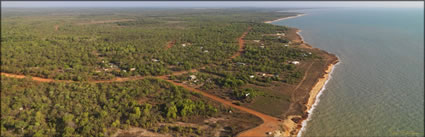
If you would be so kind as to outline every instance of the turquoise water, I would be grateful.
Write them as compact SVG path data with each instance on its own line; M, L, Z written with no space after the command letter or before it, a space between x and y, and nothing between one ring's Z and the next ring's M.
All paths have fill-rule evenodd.
M285 25L298 28L302 30L301 34L307 43L335 54L340 58L341 63L337 65L328 84L320 97L320 101L314 110L302 136L424 136L424 130L424 13L423 8L409 9L397 9L380 8L376 9L322 9L299 11L308 15L273 23L279 25Z

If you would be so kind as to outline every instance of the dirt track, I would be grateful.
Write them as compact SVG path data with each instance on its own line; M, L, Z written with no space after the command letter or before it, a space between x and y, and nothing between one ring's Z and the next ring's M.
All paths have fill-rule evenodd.
M264 123L252 129L247 130L237 135L240 136L263 136L267 135L264 133L269 132L280 129L279 128L279 123L280 125L279 119L259 112L248 108L233 104L232 102L226 100L216 96L197 89L189 87L183 84L174 82L175 81L169 80L166 76L165 76L158 77L164 80L174 84L178 86L180 86L188 90L202 94L204 96L221 103L228 106L241 110L256 116L262 119Z
M243 33L243 35L238 39L239 47L238 51L236 53L229 58L232 59L237 57L241 55L244 51L245 46L243 38L248 34L249 30L253 29L251 28L253 27L249 27L247 31Z
M59 80L44 78L38 77L34 77L22 75L13 74L1 72L1 75L4 76L9 77L22 79L27 77L31 77L32 80L40 82L71 82L73 81L67 80Z
M56 32L57 30L58 32L59 26L59 25L55 25L54 27Z
M297 101L294 94L295 94L297 89L301 86L307 77L307 75L310 69L314 63L315 62L311 63L310 63L308 67L304 73L304 75L302 79L298 84L293 90L291 96L291 100L292 102L296 102ZM285 117L289 111L290 112L291 109L292 111L294 103L291 103L288 110L284 115Z

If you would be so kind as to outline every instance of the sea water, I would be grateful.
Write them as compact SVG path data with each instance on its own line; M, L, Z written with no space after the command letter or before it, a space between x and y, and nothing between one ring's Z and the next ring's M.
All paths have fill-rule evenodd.
M320 97L320 101L311 115L301 136L424 136L424 130L424 8L359 8L335 9L311 9L297 12L307 13L305 16L274 22L273 24L298 28L302 30L301 34L306 42L313 46L335 54L339 57L341 63L336 66L331 79Z

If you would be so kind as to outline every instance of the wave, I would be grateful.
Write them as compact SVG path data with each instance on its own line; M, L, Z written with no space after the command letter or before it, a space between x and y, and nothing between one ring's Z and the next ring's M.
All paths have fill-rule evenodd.
M315 99L315 101L310 109L307 111L309 115L306 120L305 120L302 122L302 126L299 132L298 131L297 137L301 137L302 133L306 130L307 122L310 121L313 114L314 110L320 101L320 97L323 93L323 92L326 88L328 82L332 79L332 75L337 65L338 65L342 62L340 61L336 64L335 64L331 70L330 75L329 73L329 77L325 82L325 83L317 95ZM339 58L338 55L337 58Z

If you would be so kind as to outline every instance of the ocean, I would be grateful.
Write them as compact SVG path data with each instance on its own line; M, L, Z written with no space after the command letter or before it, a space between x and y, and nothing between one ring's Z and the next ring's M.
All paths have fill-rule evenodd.
M284 25L302 30L301 34L306 42L313 46L337 55L340 59L340 63L335 68L331 78L323 91L319 101L301 133L302 136L424 136L424 8L330 8L328 9L312 9L296 11L307 15L291 19L273 22L276 25Z

